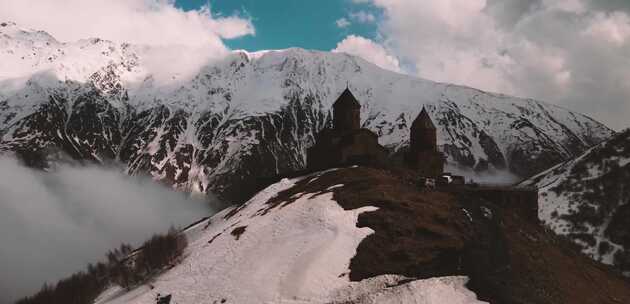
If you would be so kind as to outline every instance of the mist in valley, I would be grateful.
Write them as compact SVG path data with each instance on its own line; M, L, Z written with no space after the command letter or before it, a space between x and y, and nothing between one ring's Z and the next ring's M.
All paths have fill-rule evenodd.
M46 282L52 283L76 271L83 270L88 263L103 259L106 252L118 246L123 242L136 245L154 234L167 231L170 226L183 227L214 212L213 204L219 205L215 198L192 199L189 194L176 192L146 177L129 177L116 168L107 168L92 166L61 165L47 172L27 168L11 157L0 157L0 303L10 303L21 297L34 293Z
M495 185L508 186L516 184L524 179L512 173L505 169L501 170L495 169L479 172L466 168L448 163L447 163L445 167L445 171L450 173L456 175L464 176L467 182L490 185Z

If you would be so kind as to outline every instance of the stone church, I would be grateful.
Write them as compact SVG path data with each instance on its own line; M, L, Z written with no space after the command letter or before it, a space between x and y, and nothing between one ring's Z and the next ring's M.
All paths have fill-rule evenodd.
M316 144L307 150L307 167L311 170L318 170L335 167L340 167L352 165L362 165L379 166L387 164L388 151L379 144L377 134L365 128L361 128L360 111L361 105L347 87L333 105L333 127L322 130L315 138ZM405 156L405 164L423 176L427 177L440 176L443 172L444 158L437 148L436 129L424 107L413 123L410 132L410 146Z
M437 130L424 106L420 113L413 122L410 131L410 144L407 152L405 156L405 162L407 166L415 170L421 175L425 177L433 177L443 175L445 159L443 154L438 151L437 140Z
M381 165L385 163L387 156L387 150L378 143L378 136L373 132L360 126L360 112L361 106L347 87L333 105L333 128L327 128L321 131L315 138L316 144L307 150L307 168L315 170L352 165Z

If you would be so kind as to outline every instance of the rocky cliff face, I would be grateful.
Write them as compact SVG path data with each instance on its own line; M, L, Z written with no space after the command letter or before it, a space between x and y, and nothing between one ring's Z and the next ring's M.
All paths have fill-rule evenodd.
M508 171L524 178L577 155L611 135L612 131L589 117L538 101L489 93L470 88L428 81L383 70L359 58L343 54L293 49L252 53L236 51L221 59L205 62L187 76L174 73L167 80L152 73L147 58L156 56L150 48L93 39L63 44L44 32L21 29L11 22L0 25L0 61L8 64L0 76L0 151L18 154L33 166L44 166L51 151L60 151L76 159L103 162L123 162L129 174L149 174L182 190L203 192L212 191L230 199L241 201L250 195L258 177L275 175L305 167L306 148L313 144L315 134L331 122L331 105L347 84L362 104L362 125L378 133L381 142L394 153L407 145L410 122L425 105L438 128L438 141L451 167L470 172Z
M602 262L614 265L630 276L630 129L587 151L575 159L556 166L524 182L528 185L534 185L540 188L539 199L539 217L558 234L565 235L579 245L583 252Z

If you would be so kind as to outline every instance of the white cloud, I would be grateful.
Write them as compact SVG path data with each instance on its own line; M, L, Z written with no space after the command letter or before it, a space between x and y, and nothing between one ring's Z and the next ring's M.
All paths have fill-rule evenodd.
M368 3L382 11L382 18L376 19L380 44L377 49L380 56L374 56L375 52L353 48L354 53L365 57L372 56L371 61L387 56L405 63L406 72L428 79L471 86L481 89L546 100L592 116L616 129L629 127L627 118L630 114L630 80L627 68L630 61L630 19L627 11L621 11L622 7L605 10L594 6L596 2L583 0L354 0L355 3ZM344 40L339 44L348 49L350 42Z
M336 23L337 27L341 28L345 28L349 26L351 23L345 18L341 18L337 20L336 19Z
M0 232L0 290L0 303L6 303L35 292L46 282L53 283L61 278L84 268L88 262L95 262L103 258L106 251L118 247L122 241L136 245L154 233L164 232L172 225L185 226L211 213L211 208L203 201L188 199L185 194L176 192L145 177L130 177L113 168L61 166L50 172L37 171L20 165L16 160L3 156L0 160Z
M374 41L359 36L351 35L342 40L332 52L343 52L349 54L358 56L382 68L398 72L400 72L400 66L397 58L388 54L384 47Z
M494 91L513 92L513 87L501 73L513 63L511 59L502 56L497 52L497 48L504 36L496 30L493 20L481 13L485 6L485 1L475 0L415 1L397 0L374 0L374 4L384 9L385 18L380 25L386 48L398 57L412 63L416 74L421 77L438 81L462 84Z
M626 13L618 12L609 13L599 12L593 16L588 27L584 32L584 33L593 37L594 38L600 38L605 40L618 46L624 45L630 37L630 18Z
M338 28L345 28L351 25L352 21L356 23L372 23L376 21L376 17L371 13L361 10L362 11L353 12L349 13L347 18L345 17L336 20L336 24Z
M349 14L350 19L356 21L360 23L371 23L376 21L376 17L371 13L364 11L356 11L358 12L353 12Z
M567 12L571 13L582 14L586 12L587 10L586 4L580 0L543 0L543 4L545 8L553 10L558 10Z
M63 41L74 41L85 38L94 37L120 42L151 45L179 45L212 47L217 50L225 50L222 38L228 39L256 33L250 20L238 17L221 17L213 16L208 5L196 11L184 11L175 7L173 1L160 0L3 0L0 3L0 20L16 22L20 26L44 30Z
M45 31L59 41L70 42L88 38L98 38L113 41L115 46L125 42L135 45L140 55L139 64L142 68L136 70L133 81L140 83L150 75L156 86L172 88L194 76L206 63L224 57L229 51L223 40L256 33L250 19L237 16L217 16L212 14L209 6L202 7L198 10L184 11L175 7L173 0L0 0L0 22L12 21L22 28ZM0 73L12 77L27 77L41 70L55 69L55 62L39 61L35 69L30 61L13 61L14 69ZM101 68L100 63L78 69L70 75L56 75L61 79L71 79L77 81L83 81L96 71L90 68ZM91 49L78 54L68 53L73 59L84 55L87 62L111 59L100 56L100 51Z

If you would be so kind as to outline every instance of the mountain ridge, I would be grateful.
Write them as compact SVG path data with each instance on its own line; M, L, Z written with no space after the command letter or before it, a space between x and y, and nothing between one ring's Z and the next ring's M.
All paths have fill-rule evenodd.
M362 105L362 125L378 134L382 144L395 154L403 150L408 143L408 126L424 105L438 126L438 142L448 158L449 169L471 176L507 172L520 177L526 177L579 154L613 134L612 130L590 118L553 105L529 99L521 99L450 84L437 83L384 70L360 58L345 54L297 49L251 53L233 52L222 58L198 63L195 50L188 50L169 62L170 57L182 49L156 48L116 43L96 38L63 44L39 32L26 32L9 25L0 28L0 58L9 65L0 81L0 151L16 153L32 163L46 163L50 150L63 152L76 159L103 162L109 159L125 164L128 174L148 174L181 190L200 192L213 191L231 200L240 201L246 200L253 190L242 192L235 189L253 189L259 176L273 176L304 168L306 148L312 144L316 133L331 123L330 108L339 93L348 85ZM156 57L164 62L165 70L156 69Z
M615 266L630 276L630 226L627 220L630 209L629 193L626 186L630 173L630 129L619 133L610 139L588 150L577 158L561 163L523 182L522 185L530 185L539 187L539 218L556 233L567 237L576 243L584 253L601 262Z

